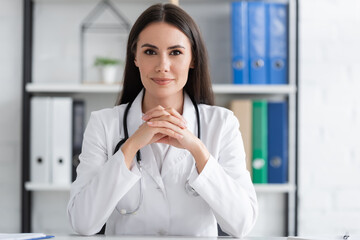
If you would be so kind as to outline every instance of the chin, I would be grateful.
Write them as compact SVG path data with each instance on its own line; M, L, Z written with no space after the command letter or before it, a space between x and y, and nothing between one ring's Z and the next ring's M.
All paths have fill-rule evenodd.
M153 95L159 98L164 98L171 97L177 95L180 91L182 94L182 89L178 90L180 89L163 88L159 89L154 90L156 91L152 91L152 95Z

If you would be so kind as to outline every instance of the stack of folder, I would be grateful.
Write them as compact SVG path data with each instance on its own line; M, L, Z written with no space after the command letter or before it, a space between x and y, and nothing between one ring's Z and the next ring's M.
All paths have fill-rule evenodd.
M233 2L231 6L232 10L232 57L233 83L238 84L288 84L288 5L283 3L278 3L255 1L241 1L239 2Z
M65 184L71 183L74 178L72 164L74 155L76 155L81 151L82 137L84 126L84 103L81 101L74 101L69 97L46 97L36 96L31 99L31 108L30 157L30 181L34 183L42 183Z
M240 125L240 130L243 138L246 155L247 167L249 171L252 175L253 183L287 183L288 179L288 105L286 101L269 102L265 100L260 100L240 99L231 101L230 108L238 118Z

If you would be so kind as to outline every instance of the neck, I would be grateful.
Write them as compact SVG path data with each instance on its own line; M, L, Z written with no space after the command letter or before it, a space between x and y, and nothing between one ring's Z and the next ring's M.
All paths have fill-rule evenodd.
M165 97L163 98L152 95L146 91L145 91L142 103L142 109L143 113L145 113L151 109L156 107L159 105L165 108L174 108L175 110L181 114L183 113L184 93L183 92L179 92L179 93L174 95Z

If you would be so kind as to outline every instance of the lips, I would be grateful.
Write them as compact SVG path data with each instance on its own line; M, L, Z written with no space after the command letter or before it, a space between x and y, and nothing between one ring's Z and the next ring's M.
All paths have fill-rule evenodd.
M151 78L156 84L161 85L166 85L172 82L174 79L170 78Z

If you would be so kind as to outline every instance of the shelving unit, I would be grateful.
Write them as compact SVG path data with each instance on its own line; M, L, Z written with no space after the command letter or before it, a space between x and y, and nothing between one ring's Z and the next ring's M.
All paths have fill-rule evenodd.
M298 0L287 0L289 6L289 84L285 85L248 85L214 84L213 89L217 99L220 99L221 105L230 99L239 97L244 98L251 98L255 97L266 98L283 98L287 99L289 107L289 181L287 184L255 184L255 189L258 194L285 194L287 201L285 208L287 213L286 220L286 231L288 235L296 235L297 231L297 127L298 99L297 56L298 22L297 18ZM29 170L30 166L30 125L29 121L30 117L30 101L32 96L39 95L52 96L50 95L85 96L90 99L94 94L105 96L115 96L121 89L120 85L65 83L58 82L54 83L41 83L32 81L33 59L33 15L35 0L23 0L24 5L23 64L23 85L22 92L23 96L22 105L23 116L22 127L22 179L21 183L22 193L22 232L31 232L32 201L32 192L68 192L70 189L70 185L35 184L30 182ZM204 4L208 2L217 2L212 0L198 0L197 3ZM190 5L190 1L182 0ZM230 1L223 1L228 4Z

